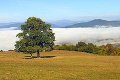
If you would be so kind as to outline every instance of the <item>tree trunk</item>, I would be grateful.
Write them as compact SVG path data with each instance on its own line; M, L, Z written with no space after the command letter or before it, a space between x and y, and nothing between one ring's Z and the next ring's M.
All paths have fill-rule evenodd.
M40 52L41 51L37 50L37 58L40 58Z
M33 58L32 53L31 54L31 58Z

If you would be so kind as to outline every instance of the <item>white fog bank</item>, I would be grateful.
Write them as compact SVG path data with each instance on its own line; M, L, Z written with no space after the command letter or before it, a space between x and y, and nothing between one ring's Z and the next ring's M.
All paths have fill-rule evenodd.
M55 33L55 37L56 39L55 44L75 44L80 41L89 42L93 43L97 45L103 45L109 43L119 43L120 41L120 27L111 27L109 28L53 28L53 32ZM0 36L1 34L0 41L0 50L7 50L14 49L14 45L15 43L18 39L17 37L16 39L16 34L22 31L18 30L6 29L0 29Z
M93 43L97 45L103 45L109 43L119 43L120 41L120 27L112 27L108 28L56 28L52 30L55 32L56 40L56 42L54 43L59 44L65 44L63 43L67 44L65 43L70 44L75 44L80 41L83 41L89 43L87 42Z

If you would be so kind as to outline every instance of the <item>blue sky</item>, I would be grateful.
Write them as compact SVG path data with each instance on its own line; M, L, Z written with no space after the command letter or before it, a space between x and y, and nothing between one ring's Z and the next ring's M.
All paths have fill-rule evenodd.
M33 16L38 17L46 21L50 21L66 19L71 20L87 20L95 18L99 18L109 20L115 20L119 19L120 21L120 0L0 0L0 22L12 22L25 21L28 17Z

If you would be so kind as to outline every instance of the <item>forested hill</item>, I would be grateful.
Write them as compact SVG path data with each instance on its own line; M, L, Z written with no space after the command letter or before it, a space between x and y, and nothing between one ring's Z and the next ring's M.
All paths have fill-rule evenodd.
M83 27L81 28L86 27L91 27L104 26L112 26L119 27L120 25L120 21L110 21L99 19L94 19L94 20L87 22L79 23L68 26L63 27L66 28L72 28Z

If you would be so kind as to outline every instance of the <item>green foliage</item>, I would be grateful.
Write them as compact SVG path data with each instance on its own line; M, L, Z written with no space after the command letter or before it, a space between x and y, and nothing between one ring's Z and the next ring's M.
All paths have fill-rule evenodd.
M116 47L111 44L109 44L101 46L97 46L91 43L88 43L88 44L84 42L79 42L75 45L68 45L64 44L60 46L61 45L58 45L54 46L54 49L57 50L64 50L75 51L84 52L96 54L103 55L120 55L120 48Z
M73 45L68 45L65 44L61 45L55 45L54 48L56 50L67 50L72 51L76 51L76 47Z
M25 53L30 53L31 54L36 52L35 48L31 46L29 46L25 48Z
M114 46L110 44L105 44L107 45L104 45L100 47L106 54L104 55L120 55L120 51L119 47Z
M86 46L88 45L84 42L78 42L76 45L77 48Z
M45 46L48 50L49 47L51 51L53 48L54 43L55 39L54 32L53 34L51 27L50 29L51 25L49 24L47 24L39 18L33 17L29 17L25 23L26 24L21 25L21 28L22 32L18 34L17 35L18 38L20 38L20 40L16 42L15 46L16 50L17 51L19 52L30 53L30 54L41 51L44 49Z

